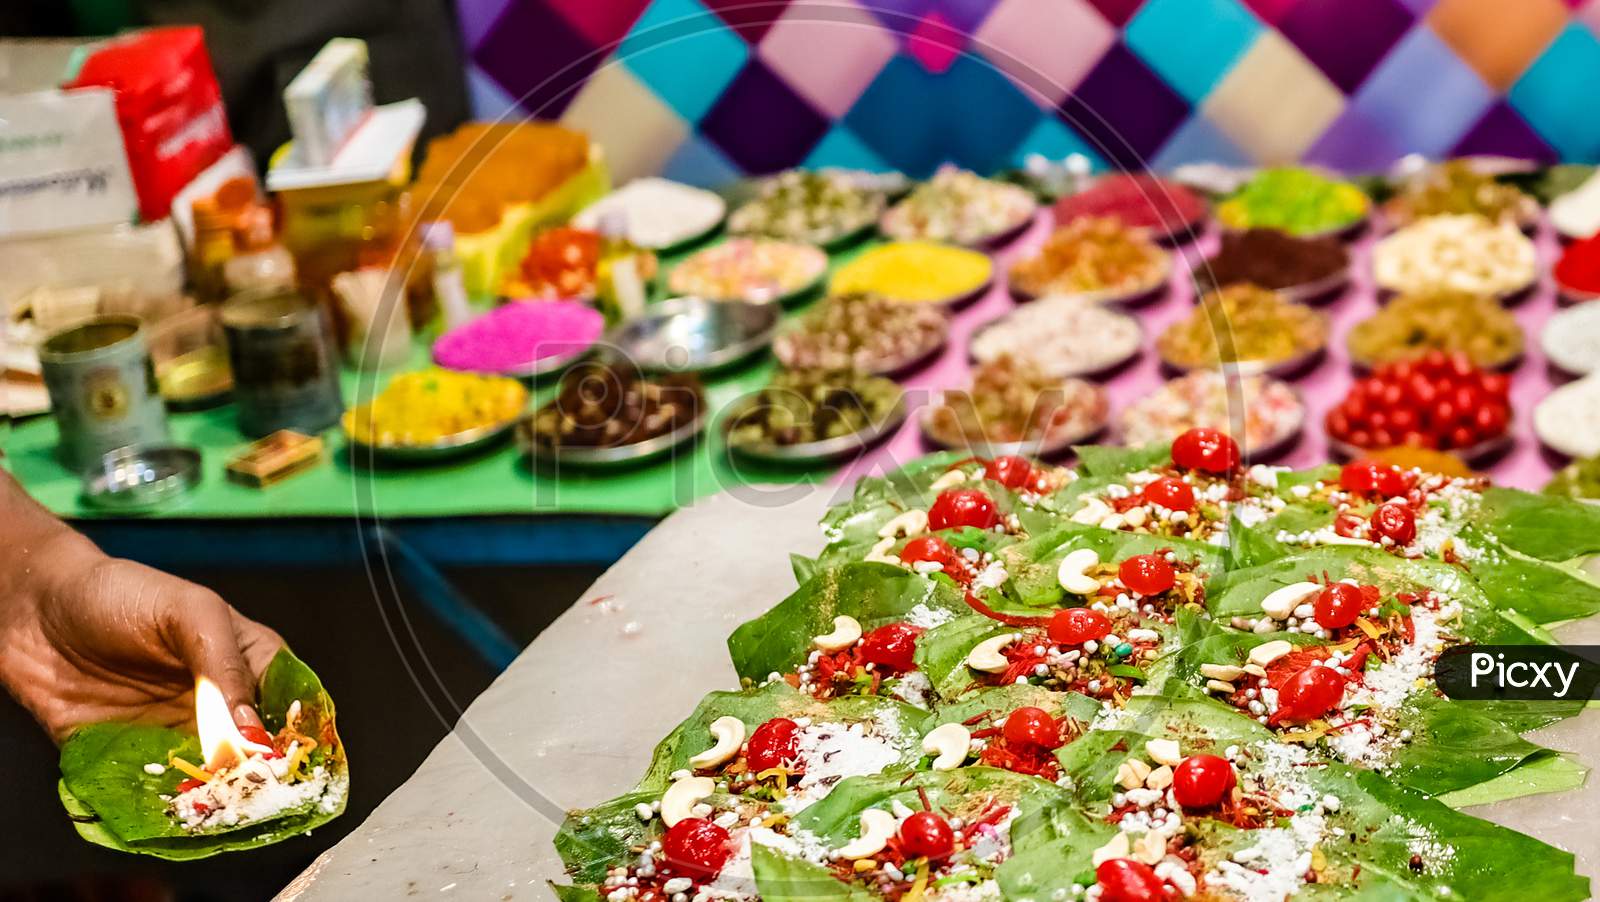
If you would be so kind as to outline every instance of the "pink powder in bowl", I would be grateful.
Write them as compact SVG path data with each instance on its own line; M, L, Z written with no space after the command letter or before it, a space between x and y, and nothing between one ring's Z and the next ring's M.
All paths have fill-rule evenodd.
M562 300L558 301L523 301L508 303L440 337L433 346L433 358L438 365L454 370L483 373L506 373L526 368L538 360L585 350L596 342L604 330L604 319L600 312L582 302Z

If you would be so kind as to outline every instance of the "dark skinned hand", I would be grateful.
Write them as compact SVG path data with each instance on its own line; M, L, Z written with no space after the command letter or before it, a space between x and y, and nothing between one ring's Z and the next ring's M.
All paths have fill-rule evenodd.
M85 538L53 520L5 553L10 571L0 578L0 681L59 744L78 726L101 721L147 722L175 726L193 722L193 687L197 676L206 676L220 687L239 725L261 724L253 707L258 677L284 643L275 632L244 617L208 589L136 563L107 557Z

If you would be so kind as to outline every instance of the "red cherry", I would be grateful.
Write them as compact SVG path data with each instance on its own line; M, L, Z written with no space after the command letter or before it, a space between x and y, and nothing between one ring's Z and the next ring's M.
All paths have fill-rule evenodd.
M954 833L948 822L942 817L932 812L923 811L912 814L901 823L899 837L902 852L908 857L924 857L930 859L941 859L950 855L954 847Z
M1225 799L1236 784L1236 776L1232 765L1224 758L1205 754L1188 756L1174 769L1172 791L1177 802L1185 808L1207 808L1217 805Z
M1130 589L1143 595L1158 595L1172 588L1175 582L1175 570L1160 554L1142 554L1125 559L1119 567L1119 579Z
M748 771L758 773L792 762L798 753L798 736L800 728L795 721L785 718L775 718L758 726L752 733L747 743L746 754Z
M985 464L985 477L1014 490L1025 488L1030 482L1033 475L1032 465L1026 458L1019 456L1001 456Z
M1344 490L1361 495L1379 494L1383 497L1392 497L1405 492L1405 477L1396 467L1373 459L1363 458L1348 463L1341 469L1340 485Z
M1237 468L1241 461L1240 449L1236 442L1227 434L1215 429L1199 427L1187 430L1173 441L1171 454L1174 463L1181 468L1200 470L1216 474L1225 474Z
M928 524L930 529L936 530L958 527L971 526L981 529L990 529L999 522L999 514L993 501L986 493L976 489L955 489L943 492L938 496L928 512Z
M1475 436L1473 430L1465 426L1458 426L1450 430L1449 437L1449 447L1460 448L1466 447L1475 443Z
M881 668L886 668L899 672L915 670L914 657L917 637L923 632L922 628L903 622L896 622L879 627L865 634L862 639L861 652L863 661Z
M1159 902L1166 899L1163 883L1150 867L1136 860L1125 858L1114 858L1102 862L1095 870L1096 881L1100 891L1099 902Z
M1063 645L1079 645L1090 640L1097 641L1110 634L1112 627L1110 619L1102 613L1088 608L1069 608L1055 612L1051 617L1047 626L1047 633L1053 642Z
M1054 749L1063 745L1059 723L1047 712L1040 708L1031 706L1017 709L1009 715L1003 726L1003 734L1006 740L1019 745L1034 746L1044 749Z
M1319 595L1314 604L1314 618L1317 624L1323 628L1331 630L1351 626L1360 614L1364 600L1363 593L1359 587L1341 582L1327 586Z
M1502 373L1483 373L1479 379L1479 385L1484 394L1488 397L1503 401L1507 398L1510 384L1509 377Z
M194 778L190 778L184 780L177 784L176 793L181 794L204 785L206 781Z
M1274 721L1284 720L1293 723L1301 723L1320 717L1336 707L1342 701L1346 680L1331 668L1313 663L1298 672L1281 686L1279 692L1278 709L1273 717Z
M667 830L662 840L663 855L673 871L702 880L713 878L719 873L731 855L730 836L727 830L705 819L691 817L679 821Z
M927 534L909 540L900 553L899 558L906 563L913 563L927 561L946 565L957 559L958 555L954 548L944 539L936 535Z
M1145 503L1156 504L1171 510L1180 511L1192 511L1196 504L1195 497L1192 487L1180 479L1169 477L1162 477L1147 485L1142 492Z
M1396 545L1407 545L1415 538L1416 530L1414 515L1406 505L1395 502L1388 502L1378 506L1371 516L1370 525L1374 533L1380 536L1389 538Z

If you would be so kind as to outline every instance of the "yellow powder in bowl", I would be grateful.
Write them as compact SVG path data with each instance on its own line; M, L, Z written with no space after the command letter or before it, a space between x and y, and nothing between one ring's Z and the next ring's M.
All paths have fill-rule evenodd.
M903 241L889 243L866 250L855 259L841 266L834 274L830 288L833 294L869 293L901 301L920 302L939 302L950 301L977 290L990 281L994 267L989 257L982 253L933 242Z

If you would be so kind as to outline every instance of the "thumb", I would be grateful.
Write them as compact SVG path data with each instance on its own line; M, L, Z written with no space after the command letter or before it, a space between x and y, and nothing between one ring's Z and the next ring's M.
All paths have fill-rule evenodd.
M234 629L232 610L217 594L198 586L192 586L188 591L175 594L169 605L170 634L176 652L195 678L205 677L217 685L227 702L236 724L240 726L262 726L261 720L255 708L257 680L240 647Z

